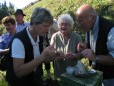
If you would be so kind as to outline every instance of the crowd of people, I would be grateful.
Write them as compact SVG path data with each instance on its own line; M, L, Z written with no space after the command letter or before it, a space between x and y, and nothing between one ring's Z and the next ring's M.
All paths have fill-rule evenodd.
M98 70L103 72L103 76L102 85L105 86L113 86L114 84L114 45L113 47L114 41L114 23L113 23L106 19L98 15L95 9L89 5L87 4L83 4L85 5L80 6L75 13L77 26L84 31L86 35L85 37L85 41L83 44L82 41L81 34L78 33L73 31L74 21L71 15L67 13L63 14L60 15L57 20L53 18L52 14L46 8L38 7L33 10L30 20L30 22L25 22L24 20L24 16L26 16L21 9L17 9L17 10L14 15L15 15L15 19L9 16L7 16L2 19L2 23L3 23L7 32L7 33L1 35L0 40L0 55L8 55L8 60L6 74L6 81L8 82L8 86L44 86L43 83L43 72L42 63L45 63L45 68L47 72L47 78L52 79L52 77L50 73L50 62L53 62L54 74L54 80L58 79L62 73L66 72L66 68L69 66L74 66L76 65L78 60L83 58L84 57L88 58L90 62L94 69ZM59 84L57 84L53 86L59 86Z

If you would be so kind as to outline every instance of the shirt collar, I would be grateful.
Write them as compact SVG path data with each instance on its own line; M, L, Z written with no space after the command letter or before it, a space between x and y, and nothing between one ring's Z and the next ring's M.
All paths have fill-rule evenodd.
M6 34L9 36L12 34L8 32Z
M100 27L98 27L99 25L99 18L98 14L94 25L94 26L92 30L93 32L97 29Z
M20 24L16 22L17 25L26 25L24 21L23 24Z
M32 45L34 45L39 42L39 36L37 36L37 41L35 42L32 37L28 29L28 28L27 26L26 30L29 37L31 41Z

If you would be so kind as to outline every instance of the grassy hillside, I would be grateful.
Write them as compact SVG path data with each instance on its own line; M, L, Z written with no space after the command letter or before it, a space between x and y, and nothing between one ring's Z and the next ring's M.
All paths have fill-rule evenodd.
M104 17L112 19L112 15L114 14L114 6L113 2L111 5L108 1L109 0L42 0L38 2L37 2L26 8L24 8L24 11L27 15L25 18L26 21L29 21L30 19L30 17L34 8L39 7L44 7L50 10L54 17L57 18L60 14L69 12L71 13L75 13L75 12L79 6L85 3L89 4L95 8L97 10L98 14L104 16Z
M110 3L108 2L112 0L42 0L40 1L35 3L28 7L23 9L26 15L27 13L27 16L25 18L26 21L30 21L30 17L34 8L39 7L43 7L49 9L54 17L55 18L57 19L59 15L61 15L63 13L70 13L74 20L75 22L75 15L74 15L78 7L81 6L81 5L86 3L91 5L91 6L95 8L98 14L105 17L106 18L112 20L110 21L114 21L114 15L113 17L114 13L114 3L112 2ZM80 34L81 34L83 41L85 38L84 39L85 35L86 34L82 34L84 33L78 29L76 29L76 22L74 25L74 31L76 31Z

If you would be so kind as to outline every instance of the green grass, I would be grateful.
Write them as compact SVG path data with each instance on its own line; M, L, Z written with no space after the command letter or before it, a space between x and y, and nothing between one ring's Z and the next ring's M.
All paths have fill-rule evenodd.
M0 71L0 86L7 86L7 82L5 80L5 76L6 72ZM52 62L51 63L51 70L50 68L52 79L54 78L54 72ZM82 61L85 65L89 67L88 65L89 65L88 61L89 63L88 59L82 59ZM43 79L47 78L46 77L46 73L45 66L43 63L43 75L44 73ZM59 80L60 80L60 79L59 78Z
M6 72L0 71L0 86L7 86L7 82L5 80L5 76Z
M53 79L54 77L54 71L52 61L50 65L51 65L51 67L50 72ZM43 77L45 80L47 73L45 69L45 65L43 63L43 75L44 75Z
M6 81L5 80L5 76L6 72L0 71L0 86L8 86ZM46 77L46 73L45 66L43 63L43 75L44 73L43 79L47 78ZM54 74L52 62L51 63L51 70L50 68L52 79L54 76Z

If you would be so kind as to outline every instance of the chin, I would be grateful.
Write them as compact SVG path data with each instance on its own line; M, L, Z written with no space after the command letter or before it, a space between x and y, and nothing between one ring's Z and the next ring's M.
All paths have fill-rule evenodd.
M44 34L40 34L40 36L44 36Z
M46 35L47 34L43 33L41 34L39 35L42 36Z
M83 28L83 32L88 32L88 30L84 29Z

